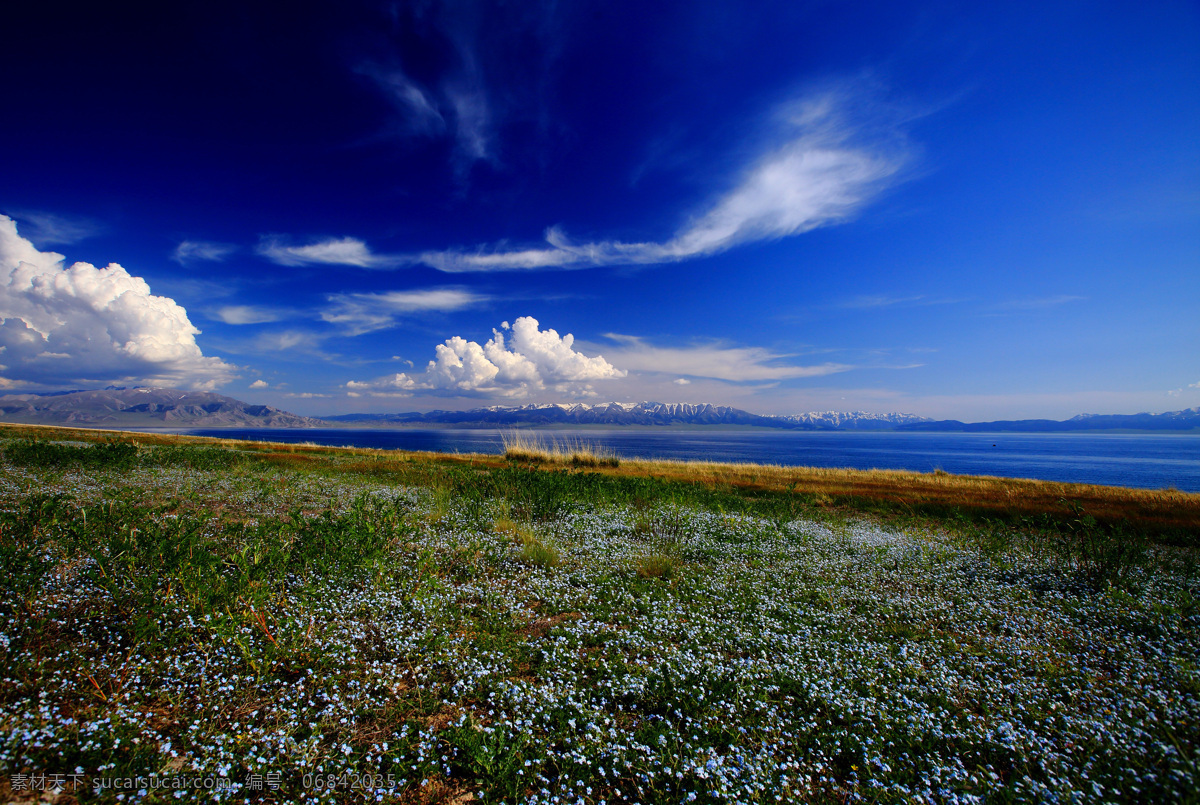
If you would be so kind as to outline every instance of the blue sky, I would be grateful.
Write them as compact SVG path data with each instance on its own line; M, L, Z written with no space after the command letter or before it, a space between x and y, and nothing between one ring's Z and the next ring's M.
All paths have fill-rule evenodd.
M972 420L1175 410L1200 403L1200 9L1193 2L1117 3L419 3L302 4L284 13L238 4L162 4L151 11L98 4L29 4L7 11L0 56L6 81L0 164L0 385L11 391L144 383L208 389L302 413L421 410L535 402L655 400L724 403L762 413L860 409Z

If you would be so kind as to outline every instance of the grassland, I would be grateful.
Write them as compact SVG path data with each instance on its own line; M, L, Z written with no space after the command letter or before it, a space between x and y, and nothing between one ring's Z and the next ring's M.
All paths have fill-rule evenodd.
M9 799L57 801L496 802L769 802L1196 801L1200 781L1195 736L1200 730L1200 495L953 476L613 460L573 446L561 451L516 445L510 456L444 456L14 426L0 429L0 772L0 794ZM171 788L221 779L226 788ZM132 778L131 790L102 786Z

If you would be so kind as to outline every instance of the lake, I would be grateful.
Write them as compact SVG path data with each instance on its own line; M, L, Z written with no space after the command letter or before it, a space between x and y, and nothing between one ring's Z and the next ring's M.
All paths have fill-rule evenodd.
M985 433L923 433L760 430L611 428L582 430L566 429L530 431L546 441L592 444L619 457L746 462L805 466L898 469L928 472L938 469L954 474L987 475L1150 488L1174 487L1183 491L1200 492L1200 433L1059 433L1055 434ZM172 429L176 433L248 440L458 453L501 453L503 431L495 429L221 429Z

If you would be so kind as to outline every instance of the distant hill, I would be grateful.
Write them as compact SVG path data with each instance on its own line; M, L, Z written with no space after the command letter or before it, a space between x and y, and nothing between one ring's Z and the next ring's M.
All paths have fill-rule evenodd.
M1011 432L1057 432L1115 430L1182 431L1200 429L1200 407L1158 414L1142 413L1130 415L1106 415L1082 414L1063 421L1047 420L1043 419L965 423L956 420L928 421L900 425L896 430L909 431Z
M22 424L40 424L88 427L142 427L165 426L192 427L318 427L328 424L319 420L290 413L264 405L256 405L211 392L184 391L164 388L111 388L100 390L86 390L40 394L12 394L0 396L0 421Z
M351 424L398 425L442 424L463 427L488 427L554 425L666 426L677 425L744 425L795 430L888 430L905 423L925 421L922 417L909 414L873 414L862 412L818 412L785 416L763 416L730 407L707 404L672 404L656 402L628 403L609 402L596 404L533 404L521 406L495 406L464 411L438 411L388 414L350 414L325 417L328 421Z

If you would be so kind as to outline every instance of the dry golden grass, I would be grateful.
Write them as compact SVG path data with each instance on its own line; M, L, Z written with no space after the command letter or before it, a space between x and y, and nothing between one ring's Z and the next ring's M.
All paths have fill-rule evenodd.
M724 464L703 462L625 461L620 470L622 474L721 485L750 490L803 493L835 502L881 502L918 511L961 509L966 511L1011 515L1062 514L1064 500L1075 502L1099 521L1112 523L1126 520L1152 526L1154 531L1193 528L1200 534L1200 495L1171 489L1156 490L985 476L960 476L943 472L925 473L895 470L795 467L748 464Z
M586 467L619 466L619 461L615 455L583 440L545 441L539 435L525 431L507 431L502 434L505 458L510 460L557 464L567 464Z
M30 437L95 441L118 438L148 445L212 445L262 454L266 460L283 465L319 465L326 456L360 461L339 461L337 469L343 472L386 473L411 470L416 465L465 465L482 471L504 466L515 460L530 460L548 469L575 468L616 476L649 478L764 493L804 495L809 502L830 507L875 508L929 515L957 510L974 515L1013 517L1064 514L1064 501L1072 501L1101 523L1125 523L1153 532L1193 532L1200 537L1200 494L1168 489L1155 490L1023 479L885 470L798 467L758 464L626 459L618 462L583 445L547 444L519 433L505 439L505 455L455 454L257 442L173 434L23 425L0 424L0 438Z

